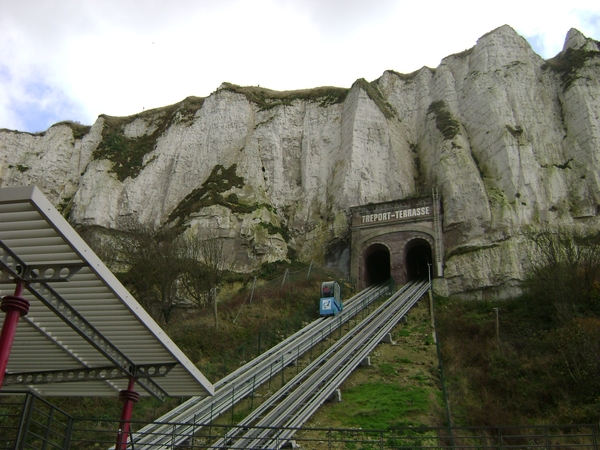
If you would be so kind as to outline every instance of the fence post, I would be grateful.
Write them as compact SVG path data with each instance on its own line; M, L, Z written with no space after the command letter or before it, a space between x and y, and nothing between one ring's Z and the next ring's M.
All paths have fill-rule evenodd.
M28 431L31 418L32 411L34 406L35 396L31 393L27 393L25 399L22 412L17 435L15 441L15 448L23 448L26 438Z
M211 402L210 414L209 437L212 438L212 430L213 414L213 410L214 402Z
M250 409L253 410L253 405L255 390L255 379L256 375L254 375L253 378L252 390L251 401L251 405Z
M261 338L262 328L259 329L258 340L258 351L257 356L260 356L261 352Z
M253 287L252 285L251 296L249 302L250 303L252 303L254 293L256 284L257 278L258 277L254 276Z
M288 274L289 270L287 267L286 270L285 270L281 286L281 288L283 288Z
M71 437L73 429L74 424L74 420L73 417L69 416L67 420L67 426L65 431L65 435L63 441L63 449L64 449L68 450L70 447Z
M197 414L195 412L194 415L192 426L191 442L193 447L196 441L196 431L195 427L197 422L196 421Z
M234 414L235 396L235 385L233 385L232 389L231 408L232 409L231 416L231 422L233 426L234 424Z
M312 259L308 269L307 276L307 280L310 276L311 271L313 264L313 262Z
M48 414L45 433L43 440L44 444L42 448L45 450L47 446L51 432L52 424L54 419L54 415L55 409L51 408Z

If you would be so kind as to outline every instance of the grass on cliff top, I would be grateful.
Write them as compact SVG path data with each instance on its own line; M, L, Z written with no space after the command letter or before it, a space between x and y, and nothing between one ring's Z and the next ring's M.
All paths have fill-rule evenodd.
M357 80L354 84L354 86L358 86L366 92L369 97L377 106L387 119L391 119L397 116L393 108L385 99L379 89L376 81L371 83L362 78Z
M303 100L319 102L319 106L325 107L333 104L342 103L346 97L349 89L336 87L320 87L311 89L284 91L277 91L256 86L240 86L230 83L223 83L221 89L237 93L242 94L251 102L256 104L263 110L267 110L282 105L291 105L294 100Z
M548 68L559 74L564 91L568 90L576 79L580 78L578 74L580 70L584 67L587 61L596 58L600 58L600 42L595 41L598 47L598 51L592 51L581 49L575 49L571 48L567 49L565 53L560 53L555 57L546 61L542 68L546 69Z

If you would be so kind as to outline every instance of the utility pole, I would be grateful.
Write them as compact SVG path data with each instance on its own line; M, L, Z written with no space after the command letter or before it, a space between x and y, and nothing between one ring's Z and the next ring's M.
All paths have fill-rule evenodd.
M499 350L500 346L499 329L499 308L493 308L494 314L495 312L496 330L496 339L497 347Z
M432 288L432 279L431 275L432 265L430 262L427 263L428 267L428 275L429 283L430 287L428 291L429 295L430 304L430 308L431 326L435 328L434 311L433 295Z

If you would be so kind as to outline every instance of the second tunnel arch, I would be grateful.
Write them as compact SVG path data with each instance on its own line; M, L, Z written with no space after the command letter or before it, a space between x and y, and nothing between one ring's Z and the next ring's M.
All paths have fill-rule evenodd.
M427 279L431 277L431 272L433 260L432 248L428 241L422 238L417 238L409 241L404 247L406 276L407 281L418 279Z

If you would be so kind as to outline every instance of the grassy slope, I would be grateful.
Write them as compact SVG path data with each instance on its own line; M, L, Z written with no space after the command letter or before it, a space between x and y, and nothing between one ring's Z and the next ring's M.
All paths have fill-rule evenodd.
M594 383L595 376L584 376L598 366L583 366L580 360L568 361L568 354L579 355L582 346L600 355L600 323L595 317L566 322L557 321L551 308L542 304L534 305L525 298L493 304L486 302L458 302L441 299L436 302L436 316L454 425L497 425L595 422L600 418L599 383ZM395 344L380 344L371 356L371 366L358 368L341 387L343 403L326 403L305 426L312 427L343 427L384 428L407 425L440 426L446 419L441 395L436 347L433 343L427 298L409 312L408 323L396 325L392 333ZM315 271L308 281L302 275L282 289L281 278L256 290L253 301L249 304L249 286L219 306L219 327L216 331L211 310L180 312L165 328L174 340L210 380L215 381L318 317L318 286L332 274ZM117 399L58 399L59 406L77 417L117 418L121 412ZM151 399L142 399L134 410L135 420L154 420L183 400L178 398L163 404ZM239 419L278 386L274 384L261 388L255 398L236 408L222 420L230 423ZM308 362L302 360L300 366L289 370L282 378L289 379ZM497 340L494 308L499 308L499 335ZM575 362L580 372L577 378L573 372Z
M550 305L522 298L497 303L441 301L437 309L437 321L454 424L467 426L549 424L570 424L597 423L600 418L600 384L598 375L600 347L600 320L592 314L573 317L568 320L560 320ZM496 316L494 308L499 308L498 335L496 331Z

